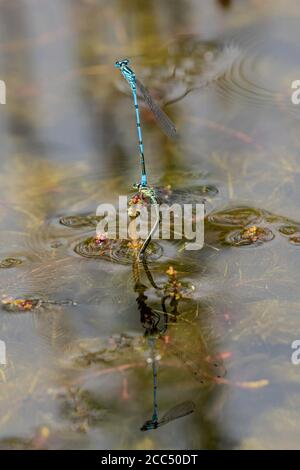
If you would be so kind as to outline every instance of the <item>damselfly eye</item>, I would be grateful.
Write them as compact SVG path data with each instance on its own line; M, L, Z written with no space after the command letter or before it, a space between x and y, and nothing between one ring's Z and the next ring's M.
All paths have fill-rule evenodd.
M115 63L115 67L118 68L122 68L120 67L124 66L128 65L129 61L128 59L123 59L125 60L117 61Z

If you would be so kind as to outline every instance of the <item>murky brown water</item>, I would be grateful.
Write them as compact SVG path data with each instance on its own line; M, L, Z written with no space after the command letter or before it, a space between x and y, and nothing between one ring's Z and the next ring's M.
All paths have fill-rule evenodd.
M299 400L300 368L291 364L291 342L299 338L300 226L299 107L291 103L291 82L299 78L300 9L297 0L176 1L171 9L169 2L78 0L26 0L13 2L6 0L0 4L0 77L7 85L7 105L1 105L0 243L1 310L0 339L6 342L8 364L0 367L0 448L194 449L205 448L299 448ZM114 68L115 60L130 56L134 69L177 125L180 137L172 143L159 131L146 107L141 106L147 165L151 183L161 187L172 201L186 202L206 199L205 249L195 252L184 251L182 242L166 241L149 246L148 263L136 263L136 249L124 242L95 243L96 206L102 202L116 202L119 194L132 194L131 186L139 177L134 116L128 87ZM159 418L165 426L143 432L139 429L152 417L153 369L157 369Z

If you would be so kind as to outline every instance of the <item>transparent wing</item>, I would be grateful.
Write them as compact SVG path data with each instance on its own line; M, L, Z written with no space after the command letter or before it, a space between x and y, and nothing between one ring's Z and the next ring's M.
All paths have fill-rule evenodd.
M184 324L176 327L169 328L169 333L173 333L170 337L170 341L166 347L169 352L180 360L188 371L190 371L196 380L203 384L218 383L218 379L223 378L226 374L226 370L221 357L215 357L210 355L207 349L206 342L197 330L188 328Z
M142 431L151 430L155 429L177 419L188 415L194 412L196 407L193 401L185 401L175 406L166 412L163 416L161 420L155 422L151 420L146 421L141 428Z
M203 358L199 358L192 360L183 352L177 349L178 348L171 347L170 350L182 361L185 366L192 374L201 384L216 383L220 379L226 376L226 372L227 372L222 360L218 359L217 361Z
M161 202L169 203L171 204L176 202L180 204L191 203L192 200L195 203L204 203L206 200L206 198L210 198L215 196L218 192L218 189L212 185L201 185L197 186L192 186L184 188L179 189L175 189L166 187L157 187L156 192Z
M171 120L158 105L152 98L148 91L138 79L136 79L136 84L138 89L141 93L145 101L149 107L158 123L167 136L174 138L176 135L176 128L174 124Z
M175 406L169 410L163 415L162 419L158 421L158 426L160 426L174 420L188 415L194 412L195 410L195 406L194 402L190 401L185 401Z
M142 430L140 431L144 431L156 429L158 427L158 423L151 420L147 420L140 429Z

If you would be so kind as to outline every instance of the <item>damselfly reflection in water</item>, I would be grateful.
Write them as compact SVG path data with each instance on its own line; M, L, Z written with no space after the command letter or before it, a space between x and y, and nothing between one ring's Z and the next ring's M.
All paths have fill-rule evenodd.
M146 303L147 298L144 293L146 287L137 283L134 289L139 292L137 299L137 301L141 315L141 322L145 330L145 337L147 338L150 351L150 355L146 362L152 365L153 383L153 411L152 418L144 423L141 429L143 431L155 429L174 420L192 413L195 409L195 405L192 401L187 401L175 406L163 415L162 419L159 419L157 389L158 385L157 376L157 364L161 357L155 350L157 340L160 334L163 334L166 326L160 329L158 325L160 321L160 316L153 311L151 309Z
M150 430L155 429L171 422L179 418L187 416L195 411L195 406L194 402L190 401L185 401L173 407L166 412L164 414L160 420L156 419L152 419L145 422L141 428L142 431Z
M225 374L225 369L223 368L223 373L220 372L220 364L214 362L213 365L208 358L202 344L200 349L203 357L199 356L197 363L190 360L184 349L182 351L178 348L177 341L173 336L165 343L164 338L167 334L168 328L171 323L176 323L177 319L180 315L178 305L186 297L187 291L186 285L177 282L176 276L176 272L171 266L167 271L168 277L168 281L163 288L159 288L154 281L151 273L144 259L143 262L144 269L152 287L162 295L161 303L162 307L161 313L148 305L148 297L144 294L149 288L141 282L140 267L137 260L133 265L133 273L135 285L134 290L139 294L136 299L140 313L140 321L145 331L144 336L147 339L150 352L147 362L152 365L153 385L153 409L152 418L146 421L141 428L142 431L155 429L161 426L177 419L188 415L194 412L195 406L194 402L188 400L174 406L165 413L161 419L159 419L158 399L158 363L161 359L160 351L157 351L158 341L162 341L169 352L183 362L187 370L191 370L196 379L200 379L200 383L212 383ZM168 304L170 308L170 312L168 312ZM189 324L189 328L193 327Z
M173 407L165 413L161 419L159 419L158 403L157 390L157 362L161 359L160 355L156 354L155 348L157 337L153 336L149 336L148 341L151 353L151 355L148 359L148 363L152 363L153 383L153 411L152 418L146 421L141 428L142 431L150 430L155 429L159 427L177 419L188 415L194 412L195 408L194 402L190 401L186 401L177 405ZM145 333L151 335L151 331Z

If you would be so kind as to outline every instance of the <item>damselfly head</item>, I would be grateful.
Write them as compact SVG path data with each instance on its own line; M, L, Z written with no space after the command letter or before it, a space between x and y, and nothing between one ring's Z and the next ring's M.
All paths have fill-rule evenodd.
M146 421L140 429L141 431L145 431L155 429L159 426L156 425L159 423L152 421L154 420L149 420L147 421Z
M122 59L124 60L116 61L115 63L115 67L118 68L122 68L123 66L127 66L129 63L129 59Z

